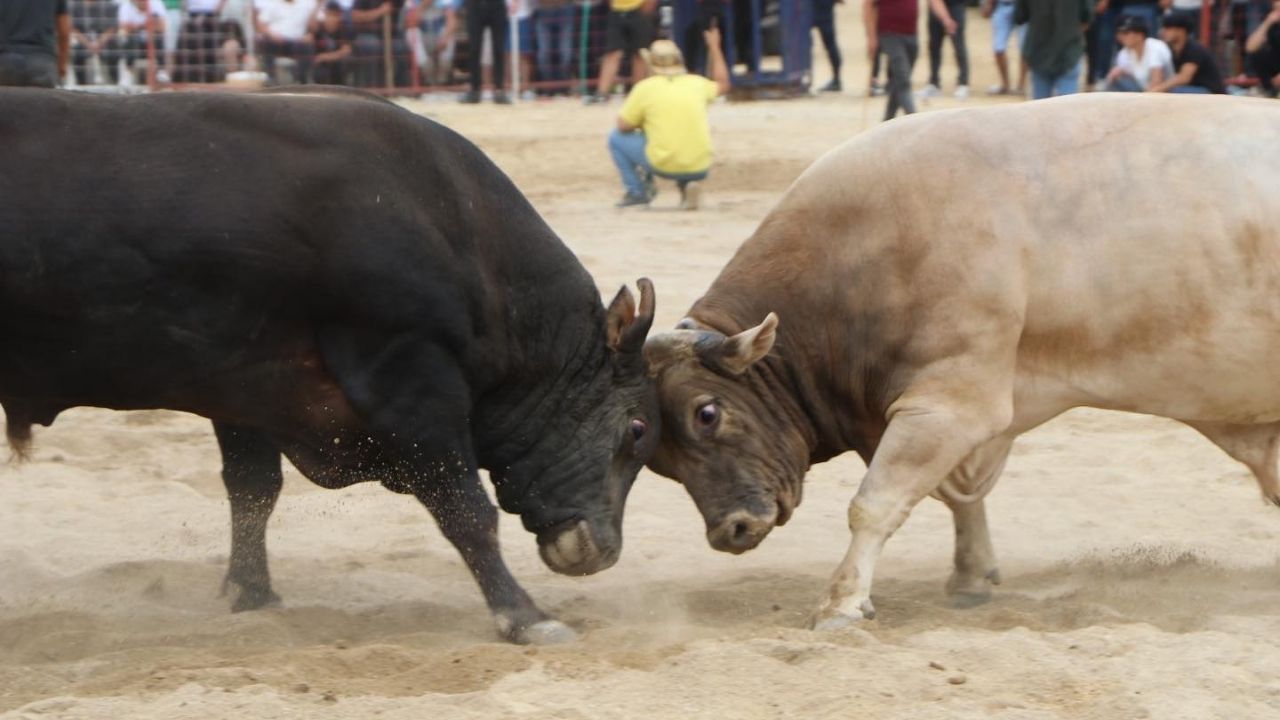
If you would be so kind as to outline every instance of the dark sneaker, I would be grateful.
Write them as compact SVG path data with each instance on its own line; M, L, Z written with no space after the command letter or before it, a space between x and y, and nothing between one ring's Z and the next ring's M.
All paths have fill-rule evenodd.
M598 94L591 94L586 96L585 96L583 101L585 105L591 105L605 103L609 100L606 96Z
M511 100L505 92L495 92L493 96L493 100L494 104L507 105L511 104Z
M462 94L459 101L464 104L478 104L482 98L478 91L469 91Z
M614 206L618 208L623 208L637 206L647 206L649 203L649 199L643 195L639 195L628 193Z
M842 92L842 83L837 79L833 79L829 82L820 88L819 92Z
M645 195L649 201L652 201L658 193L655 180L653 174L647 174L644 180L644 185Z

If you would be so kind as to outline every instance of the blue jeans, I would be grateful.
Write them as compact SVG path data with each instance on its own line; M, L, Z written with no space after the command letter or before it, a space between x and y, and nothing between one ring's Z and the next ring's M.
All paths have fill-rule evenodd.
M1079 82L1083 61L1083 56L1071 69L1057 76L1046 75L1031 67L1030 73L1032 92L1032 99L1042 99L1062 95L1073 94L1079 92Z
M627 193L634 196L645 195L645 180L654 175L677 181L683 187L687 182L705 179L709 172L678 174L672 174L656 171L650 165L645 152L646 138L642 131L623 133L616 129L611 132L608 141L608 146L613 160L619 172Z
M1108 84L1106 90L1114 92L1142 92L1144 89L1132 75L1125 73L1118 76Z
M1211 94L1211 91L1205 87L1189 85L1182 85L1170 89L1170 93L1183 94Z
M575 8L570 5L565 7L536 10L534 16L534 29L536 37L536 60L539 79L543 81L562 81L571 79L570 74L573 48ZM551 39L554 33L556 43ZM553 51L556 57L553 62Z

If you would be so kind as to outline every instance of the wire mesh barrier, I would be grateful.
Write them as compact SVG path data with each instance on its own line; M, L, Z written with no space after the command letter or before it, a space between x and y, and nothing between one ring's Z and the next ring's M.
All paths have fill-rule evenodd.
M643 62L638 51L656 37L670 37L682 47L692 71L705 72L707 56L700 32L714 25L722 30L724 52L731 67L736 66L735 85L746 87L777 85L808 89L811 0L512 0L339 0L69 0L72 28L72 62L65 81L68 87L118 89L211 88L231 84L278 84L311 83L347 85L385 94L481 91L507 96L575 94L589 97L625 88ZM600 83L601 69L607 66L605 86Z

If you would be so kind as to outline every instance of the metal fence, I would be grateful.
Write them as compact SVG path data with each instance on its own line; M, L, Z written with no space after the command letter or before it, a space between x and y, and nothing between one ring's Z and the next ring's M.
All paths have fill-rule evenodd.
M468 9L490 3L503 8L503 0L207 0L186 3L206 10L183 13L181 0L68 0L72 23L72 65L65 83L80 88L193 89L238 84L318 83L347 85L385 94L415 94L464 91L478 73L483 87L493 91L497 78L511 95L558 94L593 95L606 49L607 0L541 0L541 6L531 7L535 0L523 0L489 27L468 15ZM807 89L809 78L811 0L725 0L722 33L729 63L738 66L735 85L787 85ZM647 0L645 17L656 37L671 37L696 59L701 16L697 0ZM619 86L629 79L633 58L622 58ZM495 33L501 49L494 53Z

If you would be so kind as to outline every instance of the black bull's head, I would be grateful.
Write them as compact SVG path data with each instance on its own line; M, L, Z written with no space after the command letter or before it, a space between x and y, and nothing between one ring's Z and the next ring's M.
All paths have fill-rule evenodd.
M755 548L776 525L785 524L799 501L803 477L809 463L805 441L777 402L778 395L768 376L751 369L773 349L778 322L771 312L760 325L731 336L698 327L686 319L676 331L657 334L648 340L644 351L648 372L655 379L662 416L660 441L648 464L653 471L683 483L706 521L708 542L718 550L739 553Z
M539 439L516 459L491 472L500 505L509 512L519 513L526 528L536 534L541 557L552 570L569 575L587 575L612 567L621 553L623 505L635 478L656 446L660 421L655 392L644 371L643 346L652 323L655 303L652 282L641 278L639 310L628 288L621 288L605 313L605 348L595 348L581 365L566 370L567 381L538 402L549 411L537 414L543 420L533 432Z

